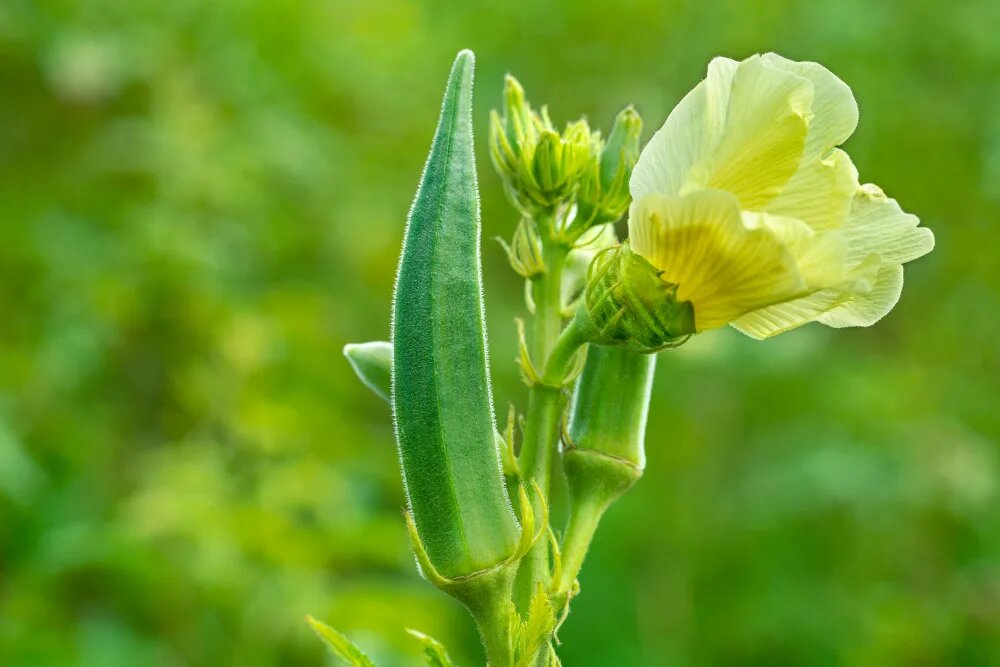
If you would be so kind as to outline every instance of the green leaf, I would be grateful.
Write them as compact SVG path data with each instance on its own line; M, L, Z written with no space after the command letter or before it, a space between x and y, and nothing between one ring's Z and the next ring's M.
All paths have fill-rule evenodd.
M420 641L423 645L425 660L428 667L454 667L454 664L449 657L445 648L441 643L429 636L416 630L411 629L407 629L408 633Z
M387 402L391 399L391 372L393 349L392 343L382 341L373 341L364 343L345 345L343 352L359 379L378 396Z
M473 153L472 110L473 54L465 50L457 56L447 86L437 130L408 222L396 285L393 316L394 382L393 405L398 446L409 506L420 541L436 571L447 579L470 574L497 564L514 554L520 533L505 490L495 432L488 364L481 275L479 202Z
M353 667L374 667L374 663L353 643L334 629L310 616L306 617L315 632L327 645L334 655Z

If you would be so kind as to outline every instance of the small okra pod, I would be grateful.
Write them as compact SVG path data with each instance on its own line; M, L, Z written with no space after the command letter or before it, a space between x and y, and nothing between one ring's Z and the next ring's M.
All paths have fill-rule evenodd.
M562 547L561 564L555 592L566 602L574 587L576 578L599 522L607 508L641 477L645 465L644 438L656 355L637 353L619 346L606 346L591 344L585 365L576 385L568 424L564 434L565 446L562 458L570 495L570 515Z

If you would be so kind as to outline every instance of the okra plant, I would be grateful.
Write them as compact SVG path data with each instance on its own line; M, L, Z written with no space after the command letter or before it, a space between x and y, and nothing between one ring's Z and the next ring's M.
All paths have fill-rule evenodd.
M849 156L838 148L855 130L859 113L851 89L823 66L766 53L738 61L718 57L709 64L707 77L685 96L640 153L641 119L631 106L620 112L606 138L582 119L557 129L545 108L533 108L515 78L506 77L501 108L490 115L489 155L519 220L504 247L512 268L526 280L526 312L531 322L516 321L521 346L517 361L527 389L526 409L497 423L491 389L481 270L480 210L473 147L473 54L463 50L453 64L431 149L407 223L394 294L391 341L347 345L345 354L364 384L391 403L406 500L405 521L421 573L430 583L465 605L478 628L490 667L558 666L556 634L580 589L577 578L603 514L643 475L645 426L657 353L726 324L760 340L816 320L831 327L869 326L887 314L901 295L903 264L932 250L933 234L874 185L861 185ZM351 665L371 665L362 652L332 628L312 621L334 652ZM417 632L430 665L451 665L444 646ZM553 475L565 480L564 506L553 512ZM627 214L628 238L619 244L612 225Z

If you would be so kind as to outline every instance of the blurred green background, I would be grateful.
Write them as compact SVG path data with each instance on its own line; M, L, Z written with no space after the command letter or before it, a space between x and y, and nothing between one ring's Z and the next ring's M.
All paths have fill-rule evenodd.
M485 157L486 119L510 70L559 123L584 115L606 130L619 107L635 102L650 134L716 55L739 57L766 50L825 63L853 87L862 109L860 128L846 146L860 170L936 231L938 249L907 268L907 286L898 308L874 329L834 331L815 324L760 344L729 330L713 332L661 357L648 436L649 470L639 486L609 513L582 577L583 593L561 635L566 666L839 665L866 666L1000 665L1000 264L995 246L1000 200L1000 4L990 0L937 3L851 0L549 2L72 0L2 0L0 24L0 664L14 666L322 665L329 659L302 619L309 612L346 631L385 665L416 665L419 648L403 631L412 626L442 639L464 666L480 660L471 624L461 609L417 577L401 520L402 494L387 407L357 383L340 352L343 343L388 337L390 294L404 220L429 145L449 64L462 46L478 52L477 121L485 238L510 234L516 220ZM483 243L497 405L525 403L514 363L513 317L523 312L521 285L495 243Z

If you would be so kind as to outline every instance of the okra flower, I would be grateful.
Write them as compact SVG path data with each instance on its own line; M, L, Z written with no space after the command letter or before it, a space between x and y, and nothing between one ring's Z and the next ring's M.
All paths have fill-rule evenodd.
M849 86L819 64L791 61L774 54L753 56L741 62L719 57L710 62L707 76L678 105L641 153L629 183L633 200L629 222L631 249L654 266L677 302L692 304L695 332L730 324L754 338L765 338L815 320L832 327L869 326L883 317L898 302L903 282L902 264L928 253L934 246L933 234L874 185L859 185L857 171L846 153L837 147L855 131L859 111Z

